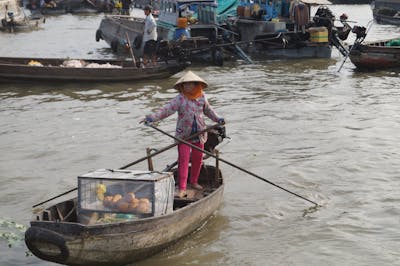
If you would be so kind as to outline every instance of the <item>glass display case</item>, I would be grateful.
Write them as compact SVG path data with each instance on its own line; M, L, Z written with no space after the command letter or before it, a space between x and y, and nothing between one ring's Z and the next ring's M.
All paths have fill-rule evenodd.
M157 216L168 214L173 211L173 201L175 184L173 174L169 172L145 171L101 169L78 176L78 218L81 223L90 224L122 220L129 220Z

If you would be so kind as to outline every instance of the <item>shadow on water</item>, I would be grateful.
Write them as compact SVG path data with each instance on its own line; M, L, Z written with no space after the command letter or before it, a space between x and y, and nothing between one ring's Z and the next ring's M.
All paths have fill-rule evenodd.
M229 221L228 217L224 216L218 212L205 222L200 228L159 253L145 260L130 265L130 266L171 265L199 264L199 261L203 265L211 264L216 261L223 261L224 255L221 251L216 251L211 247L218 242L224 229L228 227ZM199 254L199 249L206 251Z
M66 100L66 97L72 99L76 99L84 101L91 101L104 98L122 101L130 100L142 97L151 97L147 94L153 94L163 90L163 88L171 88L176 79L167 79L165 80L157 81L153 80L136 82L88 82L82 83L72 82L68 83L52 82L24 82L0 84L0 99L8 99L37 96L48 96L54 100L58 99L61 101Z
M388 77L400 77L400 68L390 68L381 70L367 69L362 69L354 68L353 72L352 73L352 77L356 78L373 77L371 78Z

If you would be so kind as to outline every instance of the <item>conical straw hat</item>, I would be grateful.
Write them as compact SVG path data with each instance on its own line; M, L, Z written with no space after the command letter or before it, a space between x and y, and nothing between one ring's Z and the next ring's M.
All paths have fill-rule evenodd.
M204 84L204 88L208 87L208 83L201 78L197 75L192 72L193 71L189 71L184 75L175 83L174 87L175 89L179 89L180 86L179 85L186 82L200 82Z

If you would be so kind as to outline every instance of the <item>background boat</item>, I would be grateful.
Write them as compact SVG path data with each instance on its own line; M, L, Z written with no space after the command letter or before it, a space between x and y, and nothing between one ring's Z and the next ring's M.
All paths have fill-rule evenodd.
M373 16L377 23L383 24L400 25L400 9L398 10L390 8L374 8L373 11Z
M1 21L0 26L0 30L4 30L9 32L13 32L21 30L29 30L38 29L40 25L45 22L45 18L42 16L32 16L25 14L23 8L21 8L19 0L0 0L0 17Z
M164 62L158 62L157 66L141 67L139 61L134 63L132 59L128 60L107 60L85 59L73 59L63 58L59 59L49 58L22 58L0 57L0 77L9 81L18 81L22 80L39 81L85 81L96 82L105 81L112 82L128 80L136 80L136 81L161 78L166 78L179 72L185 68L187 64L174 61Z
M349 57L352 63L358 68L362 70L374 70L394 68L400 68L400 37L396 38L370 42L359 43L355 43L350 49Z
M54 15L70 13L79 14L97 13L100 12L111 13L114 9L115 5L113 0L48 0L44 1L38 0L31 0L26 3L26 7L33 13L39 13L49 15Z
M326 6L321 6L317 9L315 14L311 16L311 4L322 4L327 2L321 1L306 1L300 1L293 5L292 9L297 11L289 11L290 7L286 1L276 1L271 4L266 5L260 2L252 4L245 3L240 5L237 10L237 16L227 19L226 24L227 29L236 32L236 36L232 37L244 51L250 55L263 56L266 58L331 58L332 47L336 47L345 56L347 52L342 42L346 39L351 29L350 25L346 22L347 17L341 17L340 22L344 25L340 26L335 25L335 16L331 10ZM294 12L295 16L289 15Z

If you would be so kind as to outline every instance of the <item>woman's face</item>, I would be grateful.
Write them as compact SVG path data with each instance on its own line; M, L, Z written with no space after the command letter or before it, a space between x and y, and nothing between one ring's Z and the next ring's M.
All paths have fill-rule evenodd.
M193 82L185 82L181 85L183 86L183 90L187 92L188 92L192 91L196 84Z

